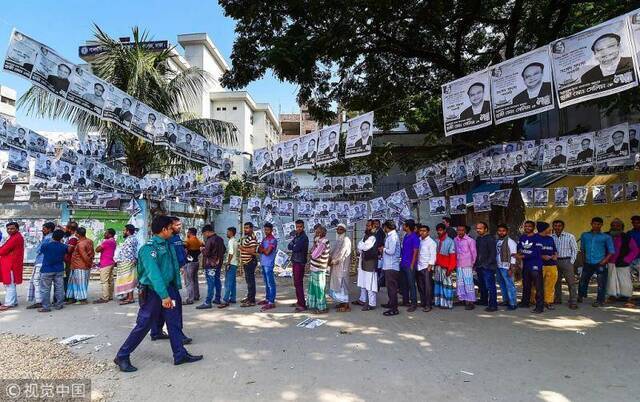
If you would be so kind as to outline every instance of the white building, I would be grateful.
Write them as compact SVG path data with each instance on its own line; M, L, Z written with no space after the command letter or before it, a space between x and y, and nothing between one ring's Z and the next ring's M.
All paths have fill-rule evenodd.
M6 86L0 85L0 114L14 118L16 117L15 111L15 107L17 96L17 94L15 90Z
M183 54L173 49L172 67L179 72L191 67L198 67L209 73L212 79L208 87L203 90L200 104L193 111L198 117L215 119L230 122L236 126L238 143L233 148L245 154L237 157L234 163L234 169L239 176L249 168L250 157L255 149L271 145L280 141L281 128L278 119L268 103L257 103L247 91L226 91L220 83L222 75L231 68L222 55L206 33L178 34L177 41L184 50ZM83 52L84 45L79 52L82 59L90 63L95 57L96 53ZM158 40L159 48L166 48L171 46L166 42ZM122 38L121 41L126 43L129 38ZM94 44L88 40L87 45Z

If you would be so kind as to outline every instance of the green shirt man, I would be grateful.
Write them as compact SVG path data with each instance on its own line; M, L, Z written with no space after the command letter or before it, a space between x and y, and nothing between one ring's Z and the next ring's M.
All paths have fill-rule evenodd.
M169 297L167 287L170 283L179 290L181 287L180 272L176 254L174 249L167 241L158 235L154 235L139 251L138 256L138 277L141 284L150 286L158 295L161 299L165 299Z

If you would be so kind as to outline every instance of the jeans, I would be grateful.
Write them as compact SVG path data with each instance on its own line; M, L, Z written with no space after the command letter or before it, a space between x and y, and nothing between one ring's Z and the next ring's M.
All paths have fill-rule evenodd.
M513 277L509 275L509 268L498 268L497 275L498 282L500 287L503 301L507 303L512 307L517 305L517 293L513 278Z
M255 271L257 262L254 260L244 265L244 273L245 279L247 286L247 295L246 300L250 303L255 303L256 289Z
M265 285L266 299L271 304L275 303L276 293L276 285L274 273L274 266L262 266L263 277Z
M484 284L484 286L486 293L486 298L483 300L486 300L489 308L497 308L497 300L496 277L496 272L493 270L485 268L478 269L479 277L480 282Z
M7 306L16 306L18 305L16 285L14 281L14 277L13 272L10 272L11 282L11 284L7 285L5 285L5 292L6 290L4 304Z
M478 279L479 296L478 303L483 305L487 305L488 303L488 293L487 289L486 284L483 279L483 276L485 269L481 267L476 267L476 271Z
M236 277L237 265L229 265L226 270L224 288L225 286L225 291L224 295L223 300L228 303L236 303Z
M543 311L544 307L543 302L543 274L541 270L533 270L529 268L525 268L523 271L523 280L522 302L521 300L522 306L527 307L529 306L533 287L536 287L535 306L536 311Z
M408 304L412 306L417 306L417 298L416 279L415 281L416 273L415 268L411 269L408 267L400 267L400 273L401 285L403 300L403 304Z
M64 292L64 271L59 272L40 273L40 290L42 307L46 309L50 309L51 299L51 286L53 283L54 289L54 306L58 308L63 306L65 297Z
M300 263L296 262L292 263L293 269L293 279L296 295L297 304L299 307L306 308L306 304L304 292L304 284L303 284L305 268L305 263Z
M579 297L583 298L587 297L589 282L594 273L597 275L597 301L604 304L606 292L608 272L607 266L602 266L595 264L584 263L579 285Z
M35 264L33 270L29 285L28 302L41 303L40 280L40 270L43 264L39 263Z
M205 300L205 304L210 304L213 302L220 303L221 294L222 288L221 277L221 265L214 267L205 267L205 275L207 283L207 295Z

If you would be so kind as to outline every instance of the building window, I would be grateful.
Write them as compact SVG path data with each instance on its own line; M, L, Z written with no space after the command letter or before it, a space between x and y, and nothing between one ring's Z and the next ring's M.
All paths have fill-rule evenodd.
M219 111L222 109L219 107L217 107L216 110Z
M226 107L222 107L222 110L225 111L226 111Z
M15 106L15 100L7 97L1 97L0 100L1 103L10 104L8 105Z
M253 125L254 123L254 118L252 114L250 117L250 124Z
M233 110L237 110L237 107L235 106L231 109Z

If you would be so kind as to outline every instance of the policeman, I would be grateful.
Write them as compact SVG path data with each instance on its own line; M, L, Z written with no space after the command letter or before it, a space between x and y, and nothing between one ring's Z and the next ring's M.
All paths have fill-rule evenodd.
M172 219L163 215L153 219L151 228L154 235L149 242L140 249L138 256L138 274L140 286L139 298L140 302L140 307L135 327L117 353L114 362L122 372L130 372L138 370L130 363L130 355L142 341L150 330L162 318L166 323L175 365L195 362L202 359L203 355L192 355L187 352L183 344L183 340L181 316L175 305L181 305L181 298L179 292L181 285L180 274L174 251L167 241L172 235Z

